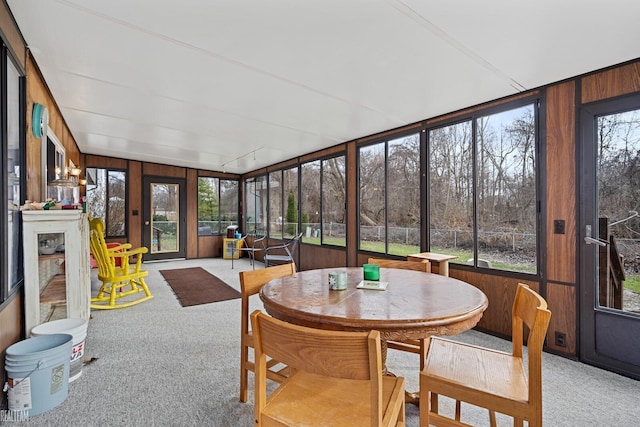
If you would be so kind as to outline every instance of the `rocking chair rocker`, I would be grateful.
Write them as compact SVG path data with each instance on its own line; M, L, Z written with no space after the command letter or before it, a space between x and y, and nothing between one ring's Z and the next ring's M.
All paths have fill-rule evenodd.
M104 238L104 222L99 218L90 220L90 244L91 252L98 265L98 278L102 283L96 297L91 298L91 309L111 309L128 307L153 298L143 278L148 276L148 271L142 269L142 255L148 252L148 248L144 247L133 249L131 244L125 244L114 247L108 248ZM125 298L121 303L120 298L142 293L141 298ZM129 259L136 257L135 265L130 266Z

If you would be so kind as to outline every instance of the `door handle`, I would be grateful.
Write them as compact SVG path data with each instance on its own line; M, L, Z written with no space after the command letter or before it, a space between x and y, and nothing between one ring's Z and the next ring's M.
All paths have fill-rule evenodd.
M147 221L145 221L144 225L148 226L149 224L150 226L150 223L147 219Z
M607 246L608 243L600 240L599 239L595 239L591 237L586 236L585 238L584 236L584 240L586 244L595 244L601 246Z

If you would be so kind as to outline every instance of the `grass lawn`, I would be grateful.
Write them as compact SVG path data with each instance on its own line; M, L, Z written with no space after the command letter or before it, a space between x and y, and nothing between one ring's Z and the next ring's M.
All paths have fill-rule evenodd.
M640 275L637 275L633 276L627 276L625 281L624 282L624 287L629 290L630 290L636 293L640 293Z

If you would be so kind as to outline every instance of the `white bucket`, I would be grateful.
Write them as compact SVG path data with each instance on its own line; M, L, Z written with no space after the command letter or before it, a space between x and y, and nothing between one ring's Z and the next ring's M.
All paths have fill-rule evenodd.
M34 327L31 331L31 336L39 336L57 334L68 334L73 336L73 345L71 353L70 362L69 383L80 377L82 373L83 359L85 342L87 331L88 321L78 318L67 318L44 323Z
M8 407L10 411L17 411L31 416L39 414L53 408L61 403L67 398L68 392L69 360L68 355L72 345L72 336L68 334L53 334L45 336L40 336L27 339L11 345L6 351L5 368L7 372L8 400Z

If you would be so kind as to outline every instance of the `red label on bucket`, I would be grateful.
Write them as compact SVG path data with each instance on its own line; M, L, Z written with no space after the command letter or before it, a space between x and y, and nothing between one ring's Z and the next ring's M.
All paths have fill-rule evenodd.
M71 361L72 362L82 357L84 353L84 342L82 342L78 344L74 346L73 346L72 350Z

